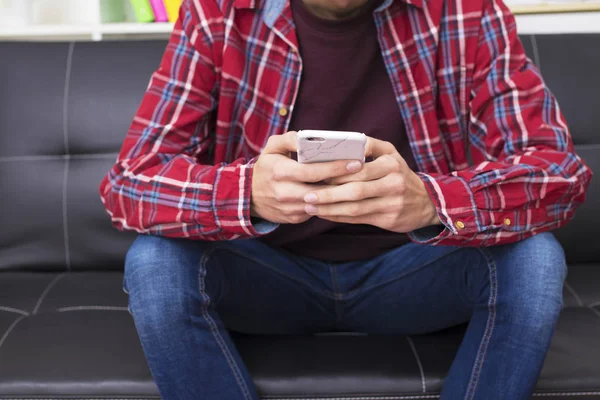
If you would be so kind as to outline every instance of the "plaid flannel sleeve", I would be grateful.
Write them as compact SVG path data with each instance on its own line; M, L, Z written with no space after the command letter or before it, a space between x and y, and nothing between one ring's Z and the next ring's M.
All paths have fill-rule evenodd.
M250 217L250 201L253 160L239 159L230 164L212 165L208 153L215 139L208 122L217 105L213 94L217 78L213 55L216 33L211 30L222 17L215 1L194 2L185 0L159 67L152 77L141 104L128 132L116 163L100 184L101 198L115 226L120 229L171 237L186 237L205 240L227 240L258 235L260 229L253 226Z
M410 233L411 238L418 243L479 246L509 243L562 226L573 216L576 208L583 203L592 174L590 170L575 152L568 128L556 100L544 83L537 69L527 58L517 35L515 19L501 0L489 0L483 13L473 81L469 129L470 149L474 165L470 168L448 174L420 174L435 205L443 227L429 227Z

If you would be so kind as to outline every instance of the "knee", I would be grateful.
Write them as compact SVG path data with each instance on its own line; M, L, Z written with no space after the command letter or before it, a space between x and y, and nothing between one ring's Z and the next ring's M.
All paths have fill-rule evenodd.
M192 247L194 242L150 236L139 236L128 251L125 262L124 289L129 295L129 308L139 329L166 327L177 318L185 318L185 314L189 304L189 297L197 290L197 272L193 271L201 254L200 250Z
M153 236L139 235L128 251L125 259L124 280L124 286L126 291L130 294L136 294L139 292L146 292L149 285L156 285L168 274L174 274L173 261L178 246L174 240Z
M551 233L543 233L509 246L510 250L502 256L503 262L496 268L508 270L505 283L508 287L508 292L505 300L515 322L520 322L532 327L546 328L555 324L563 304L563 287L567 272L567 268L564 253L560 244ZM500 275L506 271L498 271Z

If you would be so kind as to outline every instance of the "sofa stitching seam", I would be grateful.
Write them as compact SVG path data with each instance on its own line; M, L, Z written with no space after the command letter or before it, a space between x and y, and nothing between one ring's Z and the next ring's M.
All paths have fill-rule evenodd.
M74 306L62 307L55 310L58 312L82 311L128 311L128 307L118 306L98 306L93 305L89 306Z
M427 392L426 381L424 370L423 366L416 347L411 337L407 335L406 338L409 344L414 355L420 372L421 380L422 392L425 393Z
M530 41L532 45L534 60L534 62L541 74L541 68L542 70L541 64L541 60L536 36L535 35L531 35L530 37Z
M6 306L0 306L0 311L4 311L14 313L20 314L25 316L29 316L29 312L27 312L27 311L15 308Z
M576 301L579 306L584 306L584 304L581 298L575 290L568 282L569 281L565 281L564 285L567 290L568 291L572 294Z
M14 321L13 322L8 328L0 340L0 348L1 348L11 332L12 332L17 325L19 323L24 319L28 317L29 316L22 315Z
M65 75L65 82L63 98L63 129L64 151L66 156L64 160L64 169L62 187L62 209L63 233L65 260L66 271L71 271L70 249L69 242L68 219L68 181L70 162L70 151L68 125L68 106L73 56L75 43L71 42L68 50Z
M592 307L588 307L593 313L599 317L600 317L600 311L599 311Z
M32 312L32 315L36 315L43 301L52 288L56 285L57 282L65 276L65 273L61 273L63 274L58 275L51 281L48 284L40 296Z

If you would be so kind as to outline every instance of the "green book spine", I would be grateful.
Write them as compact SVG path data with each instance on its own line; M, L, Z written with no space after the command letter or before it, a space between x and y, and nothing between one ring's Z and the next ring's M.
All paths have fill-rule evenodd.
M102 23L107 23L122 22L126 21L126 3L121 0L101 0L100 4L101 10L101 19Z
M154 22L154 15L153 10L149 1L150 0L130 0L135 15L138 22Z

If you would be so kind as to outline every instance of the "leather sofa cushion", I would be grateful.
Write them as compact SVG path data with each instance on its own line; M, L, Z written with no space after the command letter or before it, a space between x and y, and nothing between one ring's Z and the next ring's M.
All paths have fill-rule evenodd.
M129 396L141 399L158 398L157 390L148 370L132 319L127 310L127 297L122 291L122 274L118 272L35 273L0 272L0 399L20 396L67 397L85 398L95 396L122 398ZM460 326L436 334L406 337L394 336L369 336L357 334L331 334L283 337L233 335L264 399L340 399L405 399L436 398L462 337L464 327ZM600 273L600 264L572 265L564 294L565 307L539 383L536 398L545 393L554 393L547 398L562 398L557 393L588 394L585 398L600 398L600 345L600 294L597 289Z

